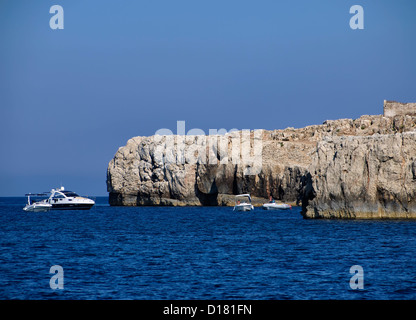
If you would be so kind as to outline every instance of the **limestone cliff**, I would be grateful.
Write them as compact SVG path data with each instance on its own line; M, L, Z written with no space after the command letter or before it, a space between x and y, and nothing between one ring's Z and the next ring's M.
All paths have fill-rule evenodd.
M415 169L416 148L411 142L415 135L403 133L415 131L416 117L408 115L390 117L378 116L363 116L358 119L327 120L323 124L297 129L291 128L269 131L234 132L221 136L174 135L170 136L135 137L129 140L125 146L119 149L109 164L107 172L107 187L112 205L233 205L235 193L250 193L257 204L264 203L270 194L279 201L303 203L305 218L332 217L379 217L390 216L413 217L415 210L412 200L404 200L414 196L414 182L411 178ZM402 181L389 187L381 182L394 178ZM400 173L396 167L399 163L402 167ZM401 141L402 148L395 146ZM395 160L381 161L390 157ZM358 200L350 202L359 195ZM361 204L368 201L368 205Z
M306 171L314 144L308 144L276 140L273 133L260 130L246 134L236 132L222 136L186 136L136 137L129 140L126 146L120 148L109 164L107 174L107 187L110 194L110 205L234 205L234 194L250 192L254 199L259 198L268 198L269 194L278 199L295 202L299 195L300 180Z
M310 182L312 186L309 191L309 202L305 201L303 215L308 218L416 218L416 132L408 132L395 134L351 137L352 136L326 138L318 143L317 150L312 159L312 163L309 169L311 177Z

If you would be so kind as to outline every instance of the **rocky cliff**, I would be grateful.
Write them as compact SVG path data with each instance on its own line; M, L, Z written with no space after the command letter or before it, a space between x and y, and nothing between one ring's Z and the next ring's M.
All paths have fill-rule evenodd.
M308 218L347 217L383 217L387 215L398 217L413 217L416 211L414 205L415 186L412 174L415 170L416 147L412 141L414 134L405 134L416 130L416 117L407 115L391 117L378 116L363 116L358 119L327 120L322 124L298 129L243 131L214 136L181 135L142 137L136 137L129 140L125 146L119 149L109 164L107 172L107 185L111 205L234 205L234 194L251 193L255 203L264 203L270 195L279 201L303 203L304 216ZM397 179L397 183L388 185L382 182ZM396 146L401 141L402 148ZM395 166L400 164L401 171Z
M267 198L269 194L284 201L296 201L299 194L300 179L306 171L313 145L290 141L278 142L271 133L260 130L255 132L236 132L222 136L170 136L136 137L129 140L126 146L120 148L110 162L107 173L107 187L110 194L110 205L234 205L234 194L251 193L255 201L261 201L256 198Z
M318 143L317 150L312 159L312 163L309 169L311 176L309 194L305 196L303 215L308 218L416 218L416 132L408 132L387 135L330 137L325 138Z

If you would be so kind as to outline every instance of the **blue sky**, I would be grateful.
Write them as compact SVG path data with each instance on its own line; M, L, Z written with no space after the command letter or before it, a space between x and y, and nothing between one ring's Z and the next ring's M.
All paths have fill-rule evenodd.
M27 192L46 191L61 184L85 195L106 195L106 168L115 153L130 137L151 135L163 127L176 132L176 121L186 121L186 129L199 128L208 133L208 129L280 129L318 124L328 119L357 118L364 114L382 114L383 99L408 102L416 101L416 2L412 0L289 0L285 1L257 0L185 0L88 1L64 0L46 1L0 0L0 180L0 196L21 195ZM64 30L51 30L49 8L56 3L64 8ZM351 6L356 4L364 7L364 30L352 30L349 25Z

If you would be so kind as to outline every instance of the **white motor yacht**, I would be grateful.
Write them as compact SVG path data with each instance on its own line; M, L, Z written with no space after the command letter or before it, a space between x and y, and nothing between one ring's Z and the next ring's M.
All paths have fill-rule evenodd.
M52 189L48 198L41 201L30 203L30 200L28 196L28 205L23 209L26 211L45 211L40 209L42 208L47 209L45 208L56 210L56 209L63 210L89 210L95 204L94 200L84 197L80 196L74 192L65 190L63 186L58 189ZM32 207L28 207L29 204Z

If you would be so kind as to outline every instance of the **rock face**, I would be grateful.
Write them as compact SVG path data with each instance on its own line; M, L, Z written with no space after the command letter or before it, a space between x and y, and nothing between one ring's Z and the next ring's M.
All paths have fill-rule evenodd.
M107 172L107 187L111 205L170 205L174 206L197 205L234 205L234 195L241 193L251 193L254 203L263 204L269 196L282 201L302 204L304 218L344 218L415 217L415 195L416 150L414 133L416 126L416 116L407 115L390 117L378 116L363 116L358 119L327 120L321 125L308 126L300 129L289 128L282 130L266 131L262 130L233 132L220 136L176 135L168 136L136 137L129 140L125 146L119 149L109 164Z
M120 148L109 164L107 175L107 188L110 193L110 205L234 205L234 194L251 193L254 200L262 201L270 195L285 201L296 201L299 194L300 179L306 171L309 160L309 153L315 145L306 146L295 142L285 143L277 143L269 132L259 131L253 132L236 132L222 136L168 136L136 137L129 140L126 146Z
M327 138L319 142L310 167L312 189L309 190L310 201L305 201L303 215L308 218L416 218L416 132L403 133L384 135Z

